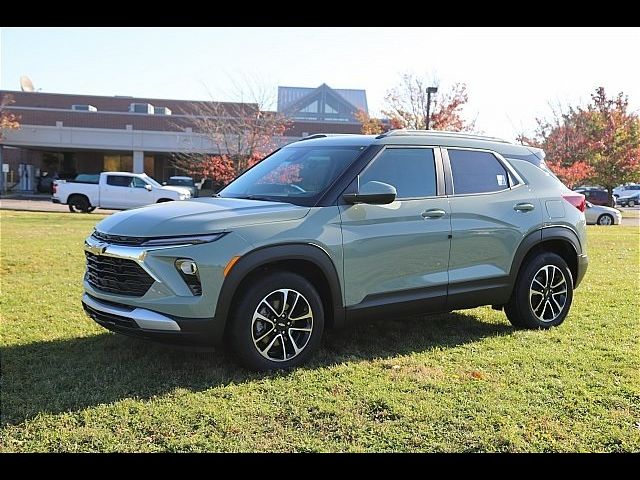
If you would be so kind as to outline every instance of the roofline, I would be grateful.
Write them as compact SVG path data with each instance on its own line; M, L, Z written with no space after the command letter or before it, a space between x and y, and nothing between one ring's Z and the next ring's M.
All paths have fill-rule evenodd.
M466 138L491 141L508 144L512 144L512 142L496 137L482 135L470 133L450 131L430 130L400 129L391 130L375 137L376 139L380 139L393 136L434 136L453 137Z
M48 92L39 91L35 92L29 92L14 90L10 90L0 89L0 93L15 94L51 95L73 97L95 97L107 99L115 99L144 100L164 102L164 101L175 102L206 103L222 104L245 105L257 105L257 103L243 102L208 100L173 99L167 98L140 97L125 95L104 95L86 94L70 93Z

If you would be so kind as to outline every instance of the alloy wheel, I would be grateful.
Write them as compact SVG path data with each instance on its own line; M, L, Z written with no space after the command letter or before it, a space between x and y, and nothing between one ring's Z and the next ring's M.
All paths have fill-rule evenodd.
M611 216L607 215L602 215L598 220L598 224L601 225L605 225L607 226L613 224Z
M545 265L535 274L531 283L529 297L531 309L536 317L543 322L552 322L562 313L567 301L567 281L565 275L561 269L554 265Z
M291 289L279 289L270 293L260 301L253 315L251 330L252 339L255 347L262 356L270 361L279 362L287 361L299 355L305 348L309 342L313 329L313 313L309 301L298 291Z

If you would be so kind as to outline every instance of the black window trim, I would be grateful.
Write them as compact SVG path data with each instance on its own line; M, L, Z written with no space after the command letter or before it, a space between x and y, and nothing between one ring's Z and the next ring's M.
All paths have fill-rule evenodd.
M407 201L416 200L433 199L445 196L444 170L441 150L439 146L435 145L414 145L395 144L391 145L385 145L365 164L356 172L350 180L347 186L341 193L338 202L339 205L345 205L348 203L341 199L343 194L353 188L354 182L382 155L388 150L397 149L431 149L433 152L436 177L436 195L429 196L407 197L399 197L395 199L398 201Z
M527 184L518 173L501 154L493 150L473 147L449 147L441 146L445 174L446 196L457 197L498 194L507 191L513 190ZM483 192L460 194L455 194L453 182L453 178L450 160L447 150L462 150L489 153L493 155L508 173L507 178L508 184L508 188L504 189L487 192ZM518 182L514 185L511 185L511 180L510 175Z

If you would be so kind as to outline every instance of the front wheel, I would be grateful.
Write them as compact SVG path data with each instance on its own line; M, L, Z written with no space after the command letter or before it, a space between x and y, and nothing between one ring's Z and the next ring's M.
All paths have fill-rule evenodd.
M597 222L598 225L608 226L613 224L614 222L613 218L611 215L607 214L603 214L598 217Z
M275 272L256 280L238 300L230 325L230 345L233 352L244 366L254 370L288 369L304 363L319 346L324 328L324 313L321 298L312 284L302 276L288 272Z
M635 205L635 201L633 200L629 200L628 202L628 206L630 207L634 207Z
M573 299L573 281L571 273L565 261L559 255L550 252L537 255L528 262L519 273L510 301L505 306L505 312L510 322L516 327L533 329L538 328L545 329L562 324L568 313Z

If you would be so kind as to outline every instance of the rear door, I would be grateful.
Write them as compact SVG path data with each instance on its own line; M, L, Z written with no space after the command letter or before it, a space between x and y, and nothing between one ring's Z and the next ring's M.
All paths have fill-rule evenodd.
M388 205L348 204L340 205L343 237L345 298L347 307L360 312L396 303L403 303L406 308L391 314L409 313L407 308L421 311L444 308L446 299L447 273L450 228L448 200L445 196L439 148L398 146L386 146L359 175L359 184L363 185L372 180L393 185L397 191L397 200Z
M498 302L510 292L509 272L517 248L524 237L542 225L542 206L530 186L525 183L500 155L490 151L458 148L446 148L443 153L451 213L452 240L449 267L449 293L448 307L453 309Z

